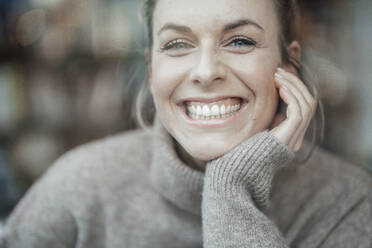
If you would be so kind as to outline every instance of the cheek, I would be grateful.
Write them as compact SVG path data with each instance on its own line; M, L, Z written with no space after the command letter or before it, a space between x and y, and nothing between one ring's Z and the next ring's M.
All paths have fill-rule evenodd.
M244 83L247 88L253 93L253 101L251 114L255 120L255 127L256 131L260 131L266 128L270 124L276 113L278 105L278 99L279 95L274 83L274 74L279 64L279 59L266 54L246 54L248 55L237 57L236 55L234 60L228 60L231 70L240 81Z
M180 60L158 59L153 61L152 65L153 71L152 78L151 91L156 102L157 101L164 101L171 98L173 93L179 85L184 79L184 76L187 70L185 67L185 63L180 63Z
M248 54L240 56L234 56L234 58L227 58L226 61L232 72L258 97L272 97L276 95L276 89L274 83L274 74L279 64L279 60L275 57L257 52L256 54Z

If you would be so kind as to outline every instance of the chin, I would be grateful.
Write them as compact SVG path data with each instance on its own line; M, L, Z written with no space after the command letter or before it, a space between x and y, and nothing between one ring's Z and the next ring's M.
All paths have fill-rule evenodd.
M180 143L187 152L189 155L198 160L204 161L208 161L216 159L224 155L240 144L243 140L228 141L225 139L214 139L213 142L208 142L196 141L191 143L191 145L188 141L187 144L183 143L185 144Z

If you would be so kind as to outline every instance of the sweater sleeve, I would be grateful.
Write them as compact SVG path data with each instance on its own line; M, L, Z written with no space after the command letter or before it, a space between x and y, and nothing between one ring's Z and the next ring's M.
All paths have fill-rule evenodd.
M272 221L266 217L260 209L267 206L269 202L269 194L273 176L275 172L276 168L294 158L293 152L286 146L282 144L273 136L267 130L254 136L234 149L230 152L219 158L208 163L207 165L204 183L202 205L202 223L204 248L231 247L288 247L284 238L278 229Z

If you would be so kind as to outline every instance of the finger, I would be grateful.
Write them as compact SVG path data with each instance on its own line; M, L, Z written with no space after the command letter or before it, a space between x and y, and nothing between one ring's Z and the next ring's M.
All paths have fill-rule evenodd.
M284 85L290 89L290 90L294 95L297 99L299 103L301 106L301 111L303 119L306 119L306 117L309 113L311 111L311 107L308 103L300 90L290 82L291 81L278 73L276 73L275 76L279 83Z
M303 120L301 125L296 131L294 135L294 138L291 145L292 145L297 149L302 146L303 139L310 122L315 111L315 106L313 106L309 105L301 91L301 87L297 87L294 83L295 82L290 83L290 79L289 79L285 77L281 73L277 75L276 76L277 80L282 84L283 84L288 87L295 96L300 104L302 116ZM311 95L311 101L315 102ZM300 80L300 83L304 86L302 82Z
M306 121L308 117L310 109L302 94L297 90L299 89L295 87L289 83L288 84L288 80L279 75L275 75L277 79L281 84L285 85L296 98L300 106L301 114L302 118L302 122L299 127L294 132L294 138L291 145L293 145L294 146L298 138L302 131L306 126Z
M281 125L273 129L273 134L283 143L287 145L293 150L293 141L292 141L295 131L300 125L302 121L302 117L301 112L298 101L288 88L282 85L279 90L279 95L287 105L287 120L283 121Z
M295 75L279 67L277 69L277 73L281 76L287 80L294 86L299 89L300 92L304 92L308 91L310 93L307 88L304 84L301 79L300 79Z
M303 95L307 102L311 105L315 102L313 97L309 90L303 82L302 80L301 80L295 75L289 72L288 72L281 68L278 68L278 71L280 75L287 79L291 82L293 82L293 85L296 86Z
M302 145L304 138L306 134L306 130L307 131L310 124L313 116L311 116L307 122L306 122L302 132L301 133L298 137L297 139L297 143L295 145L295 150L299 150Z
M301 147L303 143L304 137L306 132L306 128L297 138L297 141L294 145L294 151L297 152Z
M306 121L303 117L303 113L302 116L301 114L302 118L300 122L300 123L296 129L292 131L293 133L293 135L288 144L294 152L297 152L301 146L303 141L303 137L307 127L306 125ZM294 93L291 88L288 88L289 94L297 100L297 105L300 109L301 113L302 111L300 102L296 97L296 96ZM289 117L287 118L291 118L291 116L287 116ZM289 111L288 114L289 115Z

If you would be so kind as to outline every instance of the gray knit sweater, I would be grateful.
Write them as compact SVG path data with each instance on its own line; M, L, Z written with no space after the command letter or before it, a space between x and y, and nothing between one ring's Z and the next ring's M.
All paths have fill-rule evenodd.
M295 155L266 131L259 133L224 156L208 163L205 173L193 169L182 162L176 154L172 140L159 124L155 129L156 136L143 131L133 131L82 146L61 157L49 171L33 186L8 219L0 243L0 248L54 248L65 247L88 248L125 248L203 247L208 248L231 247L303 247L372 248L372 215L371 178L363 171L319 149L305 165L298 165L291 161Z

